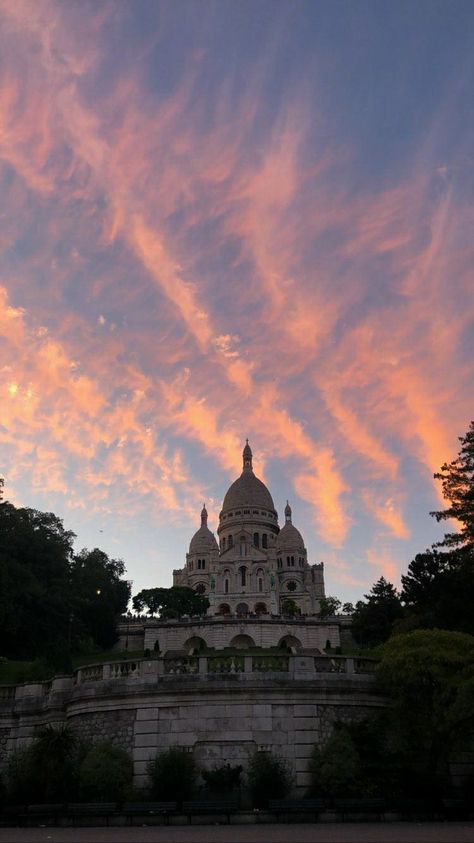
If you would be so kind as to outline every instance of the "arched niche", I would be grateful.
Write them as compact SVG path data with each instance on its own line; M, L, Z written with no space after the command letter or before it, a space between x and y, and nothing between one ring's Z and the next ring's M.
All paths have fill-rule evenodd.
M186 651L188 655L194 655L198 654L201 650L207 649L207 644L205 640L201 637L197 636L193 636L185 642L183 646Z
M299 639L292 635L286 635L279 640L278 647L292 653L298 653L302 649L302 645Z
M254 641L251 636L244 634L239 634L232 639L229 646L238 649L248 649L256 646Z

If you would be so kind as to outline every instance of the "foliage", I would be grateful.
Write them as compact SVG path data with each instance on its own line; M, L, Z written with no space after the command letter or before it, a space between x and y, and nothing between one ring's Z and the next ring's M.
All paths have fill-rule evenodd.
M261 808L267 808L269 798L279 799L287 796L291 789L293 782L293 776L287 761L271 753L263 752L256 752L251 756L247 772L247 783L254 807Z
M85 756L80 767L79 776L79 788L80 796L86 801L98 801L123 803L132 784L133 776L133 762L131 756L125 750L115 746L109 741L103 741L94 745Z
M110 558L102 551L96 548L91 551L84 549L74 557L71 565L72 615L72 629L77 639L91 636L96 646L103 648L111 647L116 642L116 619L125 611L130 598L130 584L122 578L125 571L124 563L120 560Z
M461 447L456 458L452 462L444 464L434 477L441 480L443 496L449 503L447 509L430 513L439 521L453 519L460 523L461 527L460 531L456 533L447 533L444 538L437 546L466 550L474 554L474 421L472 421L469 429L464 437L460 437Z
M437 627L474 634L474 614L471 609L474 602L474 553L467 549L442 552L434 548L422 554L418 554L410 564L406 575L402 575L402 598L406 605L409 616L417 626L430 628Z
M116 635L116 617L125 610L129 597L129 585L123 580L124 566L120 560L111 560L101 550L83 551L75 556L73 552L74 533L64 529L62 521L53 514L25 508L17 508L7 502L0 505L0 635L4 654L11 658L42 658L53 671L70 671L70 649L78 649L84 640L101 647L113 645Z
M202 777L207 787L212 791L218 793L229 791L239 786L242 772L242 765L232 766L228 763L220 767L216 767L211 770L202 770Z
M209 607L209 600L191 588L183 586L174 586L170 588L160 588L144 589L134 596L132 603L134 610L140 613L146 608L148 614L152 616L156 614L163 618L173 618L185 615L204 615Z
M440 786L447 769L447 760L457 741L474 722L474 637L461 633L435 629L431 630L420 630L395 636L384 645L382 658L378 671L378 678L382 692L388 695L394 702L392 716L398 745L405 753L407 767L431 783L431 791Z
M147 764L147 771L150 782L151 797L158 800L175 800L179 802L191 797L195 788L197 776L197 769L192 755L179 747L173 747L160 753Z
M34 739L30 746L15 753L10 759L7 770L7 790L11 802L63 802L75 797L77 790L77 772L80 747L74 732L68 724L59 726L47 725L38 730Z
M286 598L282 601L281 610L284 615L293 616L300 614L300 609L296 602L291 598Z
M346 615L351 615L355 612L354 605L350 602L345 602L342 606L342 613Z
M387 640L391 633L394 623L403 616L403 611L400 598L394 586L381 577L373 586L369 594L364 595L367 602L358 601L352 618L352 633L357 643L366 647L374 647Z
M362 766L361 759L358 751L348 729L342 726L336 725L334 731L323 746L316 745L311 754L308 768L311 775L310 795L335 797L342 796L354 796L360 794L360 786Z
M340 610L342 606L342 602L338 598L331 596L322 597L319 602L320 606L319 613L319 617L322 619L333 616Z

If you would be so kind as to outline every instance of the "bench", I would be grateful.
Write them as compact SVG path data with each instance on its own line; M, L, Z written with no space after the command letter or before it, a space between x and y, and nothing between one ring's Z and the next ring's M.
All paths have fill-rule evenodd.
M230 815L237 812L238 808L238 800L209 800L185 801L182 806L183 812L188 818L188 822L191 823L191 819L193 815L221 814L226 816L228 824L230 824Z
M122 812L132 826L133 817L138 816L150 818L157 816L163 816L169 825L169 815L176 812L177 805L177 801L169 802L131 802L123 804Z
M277 800L271 799L268 804L268 808L270 812L276 815L278 822L280 814L289 814L302 813L312 814L316 821L320 812L326 808L326 800L319 798L317 799L297 799Z
M104 817L106 820L106 824L108 827L110 816L117 813L117 807L115 803L75 803L67 805L67 815L72 817L74 826L76 818L93 817Z
M444 816L448 819L469 819L470 815L472 811L469 807L466 800L458 797L452 798L442 798L442 808Z
M385 800L382 798L340 798L334 800L334 804L335 810L341 813L343 821L346 815L356 813L375 814L380 821L385 810Z
M42 804L36 804L28 805L26 812L23 812L20 816L20 823L25 822L32 821L36 822L41 821L46 824L46 821L50 821L53 820L55 827L57 824L59 815L65 812L65 803L44 803Z

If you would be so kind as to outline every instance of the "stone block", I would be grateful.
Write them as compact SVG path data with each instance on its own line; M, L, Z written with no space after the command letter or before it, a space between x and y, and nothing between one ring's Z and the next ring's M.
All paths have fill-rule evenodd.
M295 717L308 717L316 715L317 711L317 706L314 704L295 704L293 707L293 713Z
M159 720L174 720L178 719L179 713L178 707L168 707L164 708L159 708Z
M273 722L271 717L258 717L253 719L253 729L256 731L271 731L273 728Z
M158 718L158 707L147 707L145 708L138 708L136 715L136 721L155 720Z
M294 746L295 758L303 758L307 759L311 756L313 749L313 744L303 744L295 743Z
M155 745L154 747L138 747L134 748L133 753L133 757L134 763L141 762L146 762L152 758L154 758L157 753L157 749Z
M297 740L299 744L313 744L318 743L318 736L317 732L312 730L306 731L301 731L295 734L295 741Z
M294 763L294 768L297 773L304 772L308 772L308 759L306 758L295 758Z
M293 722L295 731L311 729L316 729L319 725L319 719L314 717L295 717Z
M134 731L136 734L157 733L159 721L155 720L145 721L136 721ZM166 728L169 728L169 721L166 721Z
M225 716L233 718L243 718L252 717L252 710L253 706L250 704L237 704L233 705L225 705Z
M158 736L155 732L155 734L139 734L135 736L134 746L135 748L142 747L156 747L158 742Z
M271 719L272 713L272 706L269 704L254 704L252 714L253 718L264 717L270 717Z
M147 779L147 768L148 760L134 761L134 776L141 776Z

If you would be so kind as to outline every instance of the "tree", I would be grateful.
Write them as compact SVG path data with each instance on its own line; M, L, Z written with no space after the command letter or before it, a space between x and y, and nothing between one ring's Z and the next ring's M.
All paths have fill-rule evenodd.
M53 514L25 508L17 508L5 501L0 507L0 636L5 654L12 657L39 656L49 651L60 640L67 641L70 595L69 568L72 556L74 534L64 529L62 521Z
M64 802L74 798L77 791L77 770L81 748L74 730L67 724L57 726L47 725L39 729L30 745L14 754L10 759L7 771L7 788L10 800L14 802Z
M126 797L127 791L132 786L133 774L133 761L129 753L123 749L114 745L109 741L101 741L93 746L85 756L81 764L79 774L79 795L87 801L99 801L123 803Z
M176 586L169 588L160 588L144 589L134 596L132 604L135 611L141 612L146 608L149 615L159 614L161 618L174 618L186 615L197 615L201 616L205 614L209 605L208 599L191 588L183 586Z
M118 619L126 610L130 597L130 584L122 578L125 572L124 562L119 559L110 559L107 554L97 548L90 550L84 549L72 559L70 577L72 596L71 605L73 632L76 640L89 636L97 646L106 649L112 647L117 638L116 628Z
M319 613L320 618L323 619L335 615L341 609L342 603L338 598L331 596L322 597L319 602L320 606Z
M433 794L441 788L447 773L448 759L458 740L465 738L474 725L474 637L463 633L440 630L417 630L410 633L394 636L384 645L382 659L377 673L381 691L390 697L394 705L392 711L397 733L397 744L405 753L405 769L414 771L413 780L415 786L429 788Z
M388 639L391 633L394 624L403 614L401 600L394 586L381 577L373 586L369 594L364 595L367 602L358 601L352 619L352 633L356 641L364 647L374 647Z
M160 753L147 764L147 771L150 781L150 789L152 798L159 800L175 800L180 802L191 797L194 791L197 777L197 769L192 755L179 747L172 747Z
M315 796L328 796L332 797L358 795L360 792L362 765L360 756L348 729L341 725L336 724L334 731L323 746L316 745L311 754L308 769L311 775L311 782L310 793Z
M434 477L441 480L443 496L449 503L447 509L430 513L438 521L452 519L457 520L461 526L460 532L446 533L444 539L436 545L459 549L474 554L474 421L472 421L469 429L464 437L459 437L461 447L457 457L452 462L444 464Z
M280 799L288 795L293 783L293 774L287 762L283 759L269 752L256 752L251 756L247 772L247 781L253 805L258 808L267 808L269 798Z

